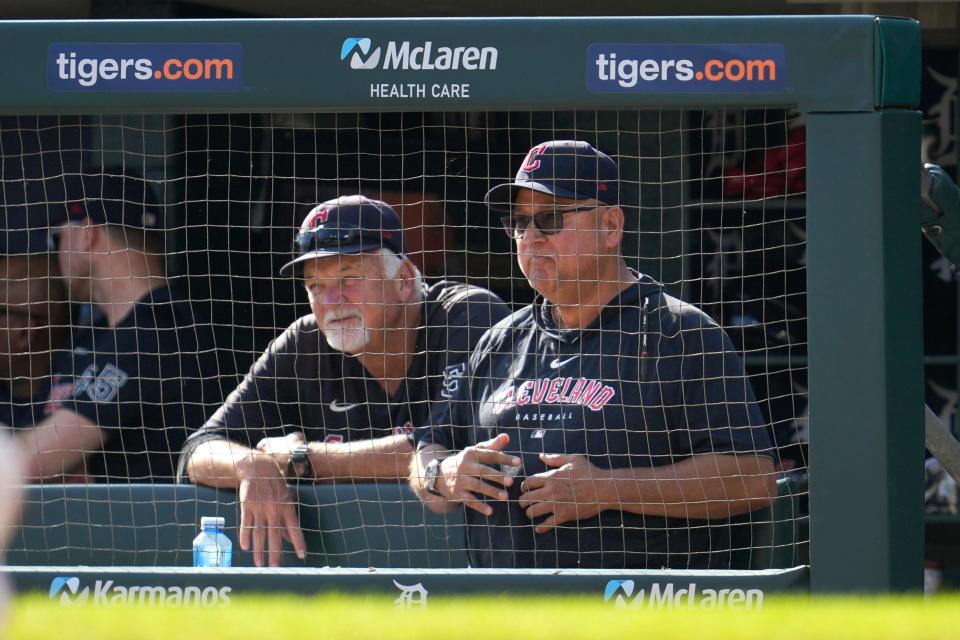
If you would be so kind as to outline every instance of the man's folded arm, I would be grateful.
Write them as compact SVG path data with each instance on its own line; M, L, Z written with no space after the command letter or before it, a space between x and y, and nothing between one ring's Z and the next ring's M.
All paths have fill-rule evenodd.
M407 435L395 434L379 438L345 442L307 442L314 480L318 481L359 480L395 480L408 477L412 448ZM242 478L249 476L257 466L264 463L260 459L271 459L281 472L285 472L289 451L261 451L229 440L223 436L211 434L187 443L181 458L181 475L196 483L218 488L236 488Z
M722 519L750 512L770 505L776 494L776 474L772 460L766 456L751 454L698 454L675 464L644 468L621 468L609 470L608 482L600 482L598 496L600 502L610 508L633 513L692 519Z
M24 474L27 481L55 477L76 470L88 454L99 450L104 446L105 435L103 430L88 418L83 415L67 409L57 409L34 427L20 431L17 436L25 453L24 460Z
M244 445L229 440L221 435L210 434L205 438L192 438L188 440L181 455L181 460L178 469L178 481L188 480L193 483L218 488L237 488L240 481L240 467L255 454L254 450Z

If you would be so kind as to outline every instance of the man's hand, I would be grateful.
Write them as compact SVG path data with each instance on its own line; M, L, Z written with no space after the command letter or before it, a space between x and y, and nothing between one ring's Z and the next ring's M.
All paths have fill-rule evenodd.
M502 451L509 443L509 435L500 434L494 438L466 448L458 453L443 460L440 469L440 476L436 486L438 491L447 499L461 502L467 507L487 516L493 514L493 509L477 496L484 496L496 500L507 500L507 493L504 488L511 486L515 480L495 467L499 465L518 466L522 463L520 459Z
M601 495L608 490L608 483L602 469L591 464L584 455L541 454L540 458L551 470L530 476L521 484L519 505L531 520L547 514L551 515L535 527L535 533L542 534L561 524L591 517L610 506L601 501Z
M282 437L262 438L256 447L257 450L274 456L278 465L285 469L294 448L307 442L303 432L294 432Z
M240 545L242 550L252 550L255 566L263 567L263 553L266 545L269 567L280 566L281 538L287 540L293 547L299 559L305 560L306 545L301 531L293 498L285 478L273 456L254 450L237 464L237 473L240 480L239 495L241 506L240 529ZM284 438L275 438L269 440L284 440Z

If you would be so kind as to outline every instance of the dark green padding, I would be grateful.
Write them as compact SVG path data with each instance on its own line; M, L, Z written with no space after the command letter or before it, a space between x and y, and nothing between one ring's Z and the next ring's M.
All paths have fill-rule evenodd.
M103 485L47 485L26 487L22 527L11 544L6 563L13 565L167 566L192 566L192 540L198 533L201 516L224 516L227 534L234 543L233 566L253 566L252 554L239 550L239 510L236 493L188 485ZM299 512L308 547L307 566L379 567L462 567L466 565L462 517L459 512L443 518L427 511L406 486L395 484L305 485L298 487ZM303 566L286 544L282 557L283 566Z
M192 566L192 542L202 516L224 516L227 533L234 544L234 566L253 566L252 555L239 549L238 526L239 511L236 493L188 485L47 485L26 487L23 525L11 545L6 562L13 566ZM404 484L339 484L297 486L301 523L309 550L306 563L299 562L286 544L282 556L282 566L413 568L446 568L466 566L464 529L461 511L442 517L427 511ZM801 519L799 498L806 488L791 479L778 482L779 497L773 507L744 516L734 528L735 568L752 569L795 566L805 559L797 544Z
M875 76L874 83L876 108L884 108L898 107L916 108L920 101L921 73L921 50L920 27L916 20L890 17L878 17L875 23L876 32L874 48L875 67L874 72Z
M198 113L412 111L554 110L559 108L614 109L684 107L779 107L796 104L804 111L871 111L878 105L911 103L918 90L910 84L919 74L920 29L916 21L877 19L870 15L828 16L629 17L481 18L236 20L10 21L0 22L0 38L8 57L18 63L0 66L0 112L5 114ZM782 84L772 91L717 90L708 84L688 88L660 87L622 93L591 92L585 78L596 62L587 56L589 46L602 43L719 44L745 46L773 43L783 48ZM57 64L48 59L50 43L235 43L243 50L235 72L241 86L226 91L112 91L50 82ZM377 48L408 41L411 48L424 41L496 48L498 53L495 70L355 69L339 55L346 37L369 37ZM469 97L453 99L433 96L433 86L469 85ZM380 88L411 83L425 90L385 99Z
M759 569L786 568L809 564L809 530L807 512L807 479L803 476L792 476L779 479L777 483L777 496L771 508L756 511L737 518L731 529L733 554L732 567L742 569Z
M462 513L458 511L445 516L439 516L428 511L405 484L340 484L336 485L303 485L299 487L301 522L305 530L308 549L324 558L322 563L308 562L336 567L448 568L466 566L465 539Z
M189 485L99 485L47 485L26 487L24 497L25 504L21 530L12 542L7 558L8 564L41 565L140 566L190 566L192 562L192 539L197 535L200 516L224 516L228 533L236 548L238 511L235 494ZM249 564L249 556L245 554L234 555L237 564Z

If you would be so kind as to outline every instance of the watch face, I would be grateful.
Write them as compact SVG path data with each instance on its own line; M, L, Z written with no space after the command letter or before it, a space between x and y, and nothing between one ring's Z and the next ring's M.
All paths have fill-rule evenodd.
M440 495L436 489L436 485L439 474L440 461L435 459L428 464L425 470L425 487L428 492L436 495Z
M300 445L293 449L288 462L288 476L295 478L303 478L309 475L312 476L309 455L309 447L306 445Z

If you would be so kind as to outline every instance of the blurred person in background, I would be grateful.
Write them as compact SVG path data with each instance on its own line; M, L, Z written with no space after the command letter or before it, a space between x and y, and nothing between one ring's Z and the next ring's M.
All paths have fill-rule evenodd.
M211 328L197 318L186 294L168 280L165 273L164 216L145 179L119 168L108 168L68 184L65 221L53 230L60 270L70 302L96 306L98 319L73 327L66 348L54 357L50 388L42 420L32 428L17 431L26 454L25 473L32 480L51 479L73 473L97 480L120 482L173 481L177 455L189 428L202 424L220 399L216 359Z
M45 225L40 226L39 216L23 216L21 208L6 207L6 225L0 232L0 424L15 428L29 427L43 419L43 407L49 393L51 365L54 349L61 346L69 329L70 314L55 255L50 249L48 231ZM31 218L39 226L30 226Z
M6 433L0 430L0 566L6 563L6 550L20 517L21 497L20 485L22 481L20 452L14 440ZM6 626L6 616L11 589L6 576L0 575L0 637L4 637L4 630Z

